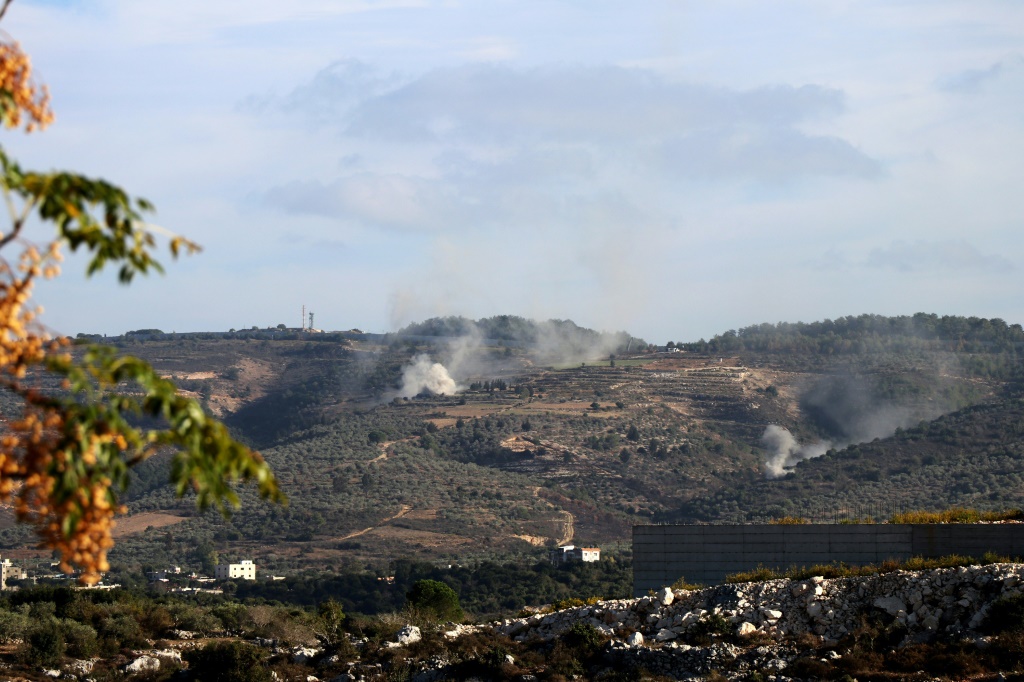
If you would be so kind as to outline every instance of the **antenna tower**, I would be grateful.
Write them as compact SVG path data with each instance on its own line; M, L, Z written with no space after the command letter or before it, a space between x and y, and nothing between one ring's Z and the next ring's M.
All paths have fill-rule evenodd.
M314 328L314 312L310 310L309 317L309 329L311 332Z
M305 305L303 305L302 308L302 316L300 322L300 326L302 330L305 330L305 320L306 316L305 309Z

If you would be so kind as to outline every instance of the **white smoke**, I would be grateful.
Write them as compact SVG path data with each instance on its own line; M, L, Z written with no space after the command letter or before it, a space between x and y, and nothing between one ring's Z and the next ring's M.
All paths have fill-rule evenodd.
M424 392L428 392L436 395L452 395L457 392L458 386L442 363L433 362L427 354L419 354L412 359L411 363L404 368L402 374L402 386L398 395L405 398L411 398Z
M771 452L765 463L765 476L770 479L776 479L784 476L801 461L821 456L834 446L830 441L823 441L812 444L802 445L797 440L788 430L783 427L774 424L768 426L762 436L762 442Z

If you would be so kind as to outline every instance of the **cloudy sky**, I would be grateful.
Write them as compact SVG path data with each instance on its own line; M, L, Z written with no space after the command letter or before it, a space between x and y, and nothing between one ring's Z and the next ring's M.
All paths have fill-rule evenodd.
M555 316L605 330L627 329L652 341L692 340L753 323L833 318L851 314L965 314L1024 322L1024 5L1016 0L868 0L802 1L407 0L15 0L1 26L32 55L38 76L53 92L57 122L42 135L3 132L3 146L27 167L72 169L114 181L157 204L155 223L200 241L205 252L170 265L167 275L120 288L111 272L86 281L79 261L37 292L49 325L60 332L118 333L138 328L190 331L300 323L301 305L315 311L318 328L386 331L433 314Z

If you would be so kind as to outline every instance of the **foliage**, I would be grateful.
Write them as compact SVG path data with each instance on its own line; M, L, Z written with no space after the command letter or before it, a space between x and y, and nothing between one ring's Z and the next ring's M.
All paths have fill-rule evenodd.
M919 313L912 316L889 317L878 315L851 316L811 323L792 323L762 324L728 331L709 340L681 345L691 352L729 352L744 351L813 353L825 355L849 354L861 355L899 349L944 348L967 352L990 352L994 349L1013 354L1024 340L1024 329L1018 324L1007 324L1004 320Z
M202 648L189 651L186 655L189 665L189 669L197 678L209 682L268 682L275 678L266 664L266 654L253 645L237 641L211 642Z
M407 596L409 606L420 612L430 614L442 621L461 621L464 617L457 594L447 584L435 580L425 579L415 582Z
M47 619L33 627L29 632L21 650L21 657L28 663L38 665L50 666L56 664L64 654L66 650L66 645L63 632L58 622L53 619Z
M993 602L989 609L985 627L988 632L995 633L1024 631L1024 594L1016 594L1003 597Z
M898 524L933 524L956 523L962 524L985 523L1013 520L1021 520L1024 516L1024 510L1018 509L999 511L981 511L974 509L953 508L934 512L919 510L897 513L890 519L889 523Z
M808 520L802 517L794 516L785 516L769 520L769 524L774 525L798 525L809 524Z
M720 614L714 613L704 615L688 630L687 634L693 641L704 644L709 643L713 637L719 637L731 634L733 630L732 624L724 617Z
M309 573L269 583L245 582L240 584L235 597L246 599L264 599L313 606L333 597L348 613L376 614L397 611L406 603L406 595L417 581L427 579L446 583L459 595L460 606L478 617L498 616L518 612L526 606L577 599L582 606L595 594L602 594L610 598L628 598L632 592L632 572L629 560L589 563L572 563L557 567L546 561L533 564L482 562L473 566L441 568L429 563L401 560L392 567L393 583L382 582L378 573L364 571L346 571L335 574Z
M690 583L684 576L680 576L676 581L672 583L670 587L674 590L695 590L702 589L704 585L697 583Z
M22 417L12 420L0 442L0 499L13 500L18 519L33 525L44 545L59 552L64 571L80 566L83 583L94 583L109 566L105 555L113 544L110 530L114 516L124 510L117 498L127 485L129 469L165 447L180 449L170 473L179 496L193 489L200 507L215 506L225 510L239 501L230 482L255 480L261 496L283 500L268 466L259 455L233 440L221 424L207 416L196 401L177 394L175 387L138 359L118 356L111 349L93 348L78 361L66 351L67 339L51 340L38 324L30 301L34 280L58 275L62 248L88 252L87 275L117 265L119 281L129 283L135 275L163 269L153 254L156 247L155 229L142 221L152 205L107 182L71 172L27 171L0 149L0 186L10 212L11 228L0 237L0 249L22 248L14 262L0 259L0 386L23 400ZM8 127L18 127L25 116L28 131L52 121L47 91L34 88L28 59L15 42L0 41L0 115ZM56 234L40 246L25 239L25 228L33 216L56 227ZM199 247L181 236L170 235L168 245L172 257L197 251ZM40 390L40 372L61 380L63 392ZM139 426L143 418L162 422L162 426Z

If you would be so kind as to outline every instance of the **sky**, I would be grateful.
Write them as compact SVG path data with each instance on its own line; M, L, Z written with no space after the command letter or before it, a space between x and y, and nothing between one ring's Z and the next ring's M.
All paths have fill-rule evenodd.
M321 329L387 331L436 315L553 317L604 330L626 330L651 342L690 341L761 322L810 321L860 314L959 314L1024 322L1024 4L1013 0L861 0L807 1L401 0L15 0L0 26L32 56L37 78L51 89L57 121L42 134L2 131L3 147L26 168L72 170L110 180L157 205L150 222L202 243L203 253L167 263L167 274L120 286L113 271L85 279L83 260L71 258L59 279L37 287L45 323L56 332L118 334L143 327L182 332L300 324L303 304Z

